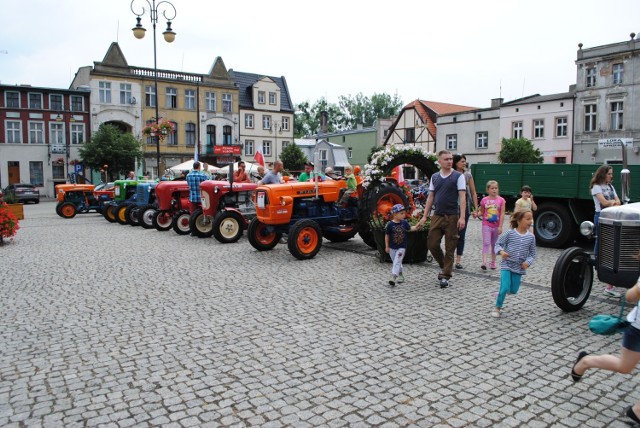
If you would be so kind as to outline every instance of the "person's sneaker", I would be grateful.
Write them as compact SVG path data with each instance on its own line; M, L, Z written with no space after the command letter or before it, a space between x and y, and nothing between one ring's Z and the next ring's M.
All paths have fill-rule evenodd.
M390 285L388 286L394 287L396 284L396 276L394 275L392 275L391 278L388 283Z
M456 263L455 266L456 269L463 269L463 265L459 263Z
M603 289L603 294L605 294L607 296L616 298L620 298L622 295L620 292L616 291L614 287L608 287Z
M491 312L492 317L499 318L500 318L501 315L499 310L495 309Z
M405 281L405 279L402 273L401 272L397 278L397 283L404 283Z
M487 270L487 268L485 264L482 264L481 267L482 270Z
M450 287L450 285L448 279L444 278L441 278L440 281L439 286L440 284L440 288L446 288Z
M490 269L495 270L496 268L496 264L495 262L491 262L490 267Z

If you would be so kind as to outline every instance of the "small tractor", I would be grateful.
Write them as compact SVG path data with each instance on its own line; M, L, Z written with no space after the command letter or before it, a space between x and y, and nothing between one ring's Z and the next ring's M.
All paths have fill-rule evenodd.
M155 209L156 205L155 188L158 184L155 182L144 182L138 184L136 187L135 199L126 206L124 216L127 224L134 226L142 225L146 228L152 228L152 219L150 216L144 217L139 214L150 208ZM148 223L144 223L145 219Z
M69 175L67 184L60 184L55 186L55 190L57 202L56 207L56 213L63 218L72 218L78 213L87 213L93 211L98 213L102 213L105 203L113 199L113 187L107 184L96 186L83 176L75 173ZM96 190L99 186L100 190Z
M213 235L220 243L230 243L238 241L256 213L255 206L252 199L253 193L258 186L253 183L236 183L225 181L214 181L208 180L201 183L202 207L194 211L190 217L190 230L198 237L209 237Z
M174 221L174 217L181 216L186 212L186 233L189 233L188 225L189 219L189 187L187 182L183 180L175 180L171 181L160 181L155 188L155 193L157 208L151 207L140 209L138 215L142 224L146 223L150 217L152 226L159 231L166 231L172 228L177 229L184 228L184 219L178 224L178 218Z

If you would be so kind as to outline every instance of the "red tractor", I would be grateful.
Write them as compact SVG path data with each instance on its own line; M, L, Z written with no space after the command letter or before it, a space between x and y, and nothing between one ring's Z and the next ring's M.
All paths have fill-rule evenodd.
M176 180L174 181L162 181L157 184L155 190L157 205L157 209L152 206L145 207L138 212L141 223L150 218L153 226L159 231L166 231L173 227L174 229L184 227L183 221L178 224L179 218L184 212L189 213L189 187L187 182L183 180ZM188 214L186 220L187 233L189 232L188 227ZM177 230L178 233L182 233Z
M190 217L190 230L199 237L209 237L213 235L220 243L230 243L238 241L251 220L255 217L256 210L252 198L257 185L253 183L232 183L225 181L212 181L208 180L201 183L202 207L193 212Z

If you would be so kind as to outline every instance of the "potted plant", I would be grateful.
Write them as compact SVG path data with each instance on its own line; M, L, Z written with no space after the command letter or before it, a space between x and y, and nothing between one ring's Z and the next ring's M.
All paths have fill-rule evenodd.
M24 207L22 203L19 203L17 197L12 193L8 193L3 196L4 208L12 213L16 218L20 220L24 219Z
M148 136L157 136L161 143L167 135L171 135L175 132L175 128L173 123L166 120L162 120L158 123L152 123L145 127L142 131L143 135Z
M8 203L0 202L0 245L4 244L4 238L8 238L12 240L15 235L19 229L19 223L18 219L8 207Z

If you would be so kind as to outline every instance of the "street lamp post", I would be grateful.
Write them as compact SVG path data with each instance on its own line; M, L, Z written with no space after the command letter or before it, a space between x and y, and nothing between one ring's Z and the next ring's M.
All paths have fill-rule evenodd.
M148 12L151 20L153 31L154 76L155 108L155 117L156 123L159 123L159 106L158 83L157 57L156 40L156 24L158 20L158 14L160 11L166 20L167 18L167 27L163 34L165 41L169 43L174 42L176 33L171 29L171 21L176 18L177 12L173 4L169 1L163 0L156 4L156 0L132 0L130 8L136 17L137 22L135 27L132 30L136 38L140 39L144 38L146 30L141 24L141 17ZM157 166L158 176L160 176L160 139L158 135L155 135ZM149 8L145 8L143 4L137 9L133 3L141 3L145 1ZM137 12L140 8L141 12Z

